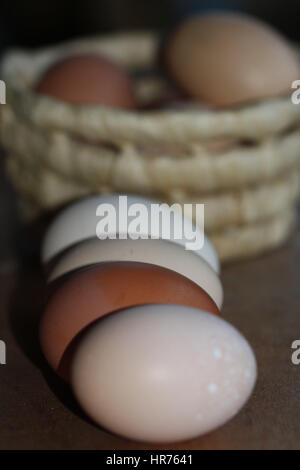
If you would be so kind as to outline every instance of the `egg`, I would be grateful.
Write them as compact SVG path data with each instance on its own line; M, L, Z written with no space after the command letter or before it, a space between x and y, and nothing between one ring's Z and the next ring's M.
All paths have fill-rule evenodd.
M143 263L148 263L166 268L176 272L186 277L198 285L209 294L219 308L221 308L223 300L223 289L219 278L213 270L204 259L191 251L183 250L181 246L165 240L145 240L141 239L135 240L128 239L104 240L100 240L96 238L85 241L77 245L65 253L54 268L49 278L50 282L65 274L88 265L96 263L123 261L131 261Z
M217 428L235 415L247 400L254 386L256 378L256 363L254 355L247 341L233 326L216 316L192 307L156 304L129 308L100 320L85 332L75 351L71 371L71 384L77 400L89 416L97 423L112 432L134 440L165 443L191 439Z
M94 321L107 314L133 305L153 303L167 303L188 305L204 309L218 316L219 311L215 303L207 293L197 285L185 277L173 271L146 263L124 262L116 262L114 263L101 263L75 273L53 290L41 319L39 332L41 348L50 365L63 377L67 379L69 363L72 357L73 345L77 335L86 327Z
M111 107L131 109L135 108L136 104L133 85L126 71L106 58L102 56L94 54L87 54L67 57L58 62L53 64L40 78L35 87L37 93L46 95L59 100L76 105L87 104L99 104Z
M172 76L185 91L195 98L216 106L223 107L230 106L249 101L272 97L289 93L291 84L299 75L299 61L294 51L288 42L274 29L261 21L245 15L230 13L219 13L215 12L193 17L185 21L171 36L166 46L166 64Z
M70 205L60 212L49 227L45 235L42 246L42 261L46 265L66 249L77 243L90 238L96 238L96 230L100 217L96 215L97 208L101 204L111 204L114 208L118 220L119 214L120 195L116 194L109 194L107 195L98 195L82 199ZM163 219L170 220L170 237L171 241L182 246L189 242L185 234L180 238L176 238L175 234L182 226L183 217L181 213L173 212L173 216L170 218L170 208L165 204L161 206ZM219 274L220 269L219 260L216 251L208 238L204 236L204 243L201 249L193 250L193 252L200 256ZM144 204L149 212L152 204L158 204L158 202L150 199L136 196L127 196L127 204L128 210L135 204ZM200 239L203 234L200 228L196 228L192 223L190 219L186 217L184 221L186 227L195 233ZM157 227L149 223L147 229L140 233L140 237L145 236L153 236ZM158 227L159 231L159 238L163 237L162 227ZM121 233L120 232L117 226L117 233Z

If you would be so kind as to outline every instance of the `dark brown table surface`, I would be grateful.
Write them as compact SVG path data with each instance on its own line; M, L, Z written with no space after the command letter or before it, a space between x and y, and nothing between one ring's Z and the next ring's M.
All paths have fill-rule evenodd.
M31 261L28 240L15 215L14 195L2 176L0 185L0 337L7 345L7 365L0 365L0 449L104 449L108 450L165 448L170 449L300 449L300 365L293 365L291 361L291 343L300 337L300 244L299 229L281 249L257 259L238 263L223 268L222 279L225 291L224 318L231 322L248 338L254 349L258 363L258 380L254 393L248 403L236 417L219 429L203 437L176 445L160 446L132 442L109 434L98 428L83 415L77 406L68 387L51 372L41 355L37 339L37 324L44 300L44 281L40 267ZM25 255L28 263L21 263L19 254Z

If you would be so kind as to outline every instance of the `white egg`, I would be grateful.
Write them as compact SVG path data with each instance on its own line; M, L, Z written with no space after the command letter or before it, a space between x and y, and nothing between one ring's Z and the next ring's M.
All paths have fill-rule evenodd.
M103 234L99 228L99 224L100 216L96 213L99 205L110 204L115 208L116 214L116 218L119 219L119 194L111 194L109 195L99 195L83 199L70 205L59 214L54 220L50 226L45 236L42 248L42 259L43 263L47 263L56 255L73 245L84 240L98 236ZM170 237L171 241L185 247L186 243L191 243L190 234L195 233L195 238L202 240L203 234L202 230L194 225L189 218L184 218L184 233L181 238L177 238L177 233L181 232L183 218L181 213L174 212L170 219L171 209L166 205L161 206L163 220L171 220ZM202 248L193 251L202 257L218 274L220 269L218 256L214 248L208 238L204 236L204 243ZM127 204L128 208L136 204L144 204L149 211L152 204L157 204L159 202L136 196L127 196ZM151 218L147 228L141 227L140 237L155 236L156 230L160 231L157 238L163 238L162 227L151 225ZM117 229L117 233L123 233L123 230ZM106 230L105 235L109 234Z
M189 439L208 432L223 424L237 413L247 400L254 386L256 378L256 362L253 352L245 338L231 325L218 317L194 308L180 306L156 304L129 308L110 315L91 326L79 344L73 360L71 382L76 397L83 408L93 420L110 431L134 440L156 442L171 442Z

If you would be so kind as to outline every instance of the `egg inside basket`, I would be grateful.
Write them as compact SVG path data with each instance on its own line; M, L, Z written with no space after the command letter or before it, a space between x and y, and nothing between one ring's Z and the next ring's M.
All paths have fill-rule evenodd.
M80 40L32 52L16 50L6 54L2 62L1 75L7 86L7 104L0 107L0 140L6 152L6 166L8 174L19 196L21 211L27 221L60 207L71 201L87 195L111 192L141 194L169 203L205 203L205 229L219 252L221 260L226 261L256 255L279 245L289 236L295 220L295 207L299 192L300 124L300 106L292 105L291 96L271 98L225 109L214 109L198 104L183 105L175 102L160 109L149 109L149 103L160 100L169 93L170 81L158 70L157 61L160 39L156 33L123 33L97 38ZM128 69L132 75L140 110L121 110L98 105L75 106L35 93L32 86L50 64L64 57L82 53L101 53Z

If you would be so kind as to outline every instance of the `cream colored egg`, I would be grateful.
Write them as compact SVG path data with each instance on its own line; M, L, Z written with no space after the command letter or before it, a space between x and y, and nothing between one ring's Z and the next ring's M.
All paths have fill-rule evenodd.
M164 240L134 240L130 239L102 240L95 238L83 242L68 251L58 262L54 268L49 278L49 282L54 280L60 276L76 269L92 264L105 262L124 261L131 261L143 263L148 263L175 271L193 281L206 291L220 309L223 301L223 289L219 278L215 272L211 267L202 257L198 256L192 251L184 250L180 245Z
M208 432L222 425L236 414L247 400L253 388L256 378L256 362L253 352L245 338L231 325L218 317L194 308L171 305L156 304L125 309L103 319L92 325L80 342L73 361L71 382L76 397L83 408L92 419L102 426L113 432L134 440L157 442L171 442L189 439Z
M285 38L270 26L257 19L242 14L226 13L209 13L186 20L171 36L166 48L166 62L170 72L182 88L192 96L209 104L219 106L230 106L251 100L256 100L290 93L291 83L299 77L299 61L292 47Z
M157 205L159 202L137 196L127 196L126 203L122 195L114 194L108 195L101 195L85 198L72 204L65 209L54 219L47 232L44 239L42 249L42 259L43 263L47 263L60 253L69 248L77 243L90 238L94 238L105 233L98 229L100 217L97 213L97 208L101 205L102 209L107 205L111 205L115 211L117 223L119 223L119 213L126 217L126 210L133 209L135 204L143 204L150 215L152 205ZM194 240L204 240L203 248L192 250L206 261L218 274L220 269L218 256L213 246L207 237L205 237L201 228L194 226L188 217L183 218L181 213L176 211L172 213L169 207L165 204L161 206L162 219L166 220L170 220L170 240L175 243L185 247L187 242L189 243ZM158 233L158 238L164 238L163 227L158 227L151 222L151 217L147 216L148 224L146 227L142 227L139 236L150 238ZM131 236L136 234L135 230L130 228L130 224L128 224L129 230L124 230L118 226L116 232L121 233L128 238L128 232ZM184 233L180 232L184 222ZM181 238L176 235L182 233ZM189 237L184 234L188 233Z

